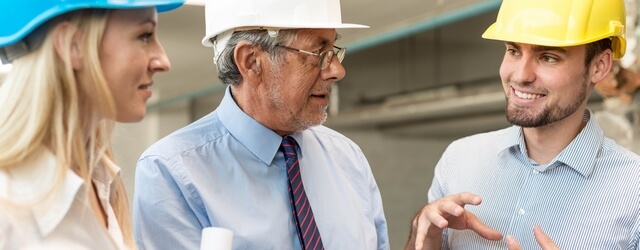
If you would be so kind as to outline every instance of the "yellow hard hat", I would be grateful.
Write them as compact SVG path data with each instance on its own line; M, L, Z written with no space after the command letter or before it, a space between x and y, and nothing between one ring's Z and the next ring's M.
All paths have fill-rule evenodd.
M481 37L488 39L555 47L563 47L587 44L606 38L612 38L613 59L619 59L624 55L626 48L625 30L626 14L623 0L503 0L495 23L490 26Z

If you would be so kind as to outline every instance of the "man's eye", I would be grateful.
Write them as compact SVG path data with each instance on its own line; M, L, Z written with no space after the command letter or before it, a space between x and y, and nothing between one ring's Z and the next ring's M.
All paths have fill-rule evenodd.
M557 58L554 57L549 55L543 55L541 58L542 61L547 62L553 63L558 61Z

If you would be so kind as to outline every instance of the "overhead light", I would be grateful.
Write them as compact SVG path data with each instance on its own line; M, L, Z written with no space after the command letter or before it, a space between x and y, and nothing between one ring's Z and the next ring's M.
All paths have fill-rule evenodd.
M186 0L185 4L189 5L204 6L205 4L205 0Z

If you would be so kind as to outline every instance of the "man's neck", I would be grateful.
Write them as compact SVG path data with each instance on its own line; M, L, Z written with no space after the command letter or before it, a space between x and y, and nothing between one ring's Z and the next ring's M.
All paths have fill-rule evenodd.
M541 127L529 128L523 128L523 133L528 154L528 157L540 165L544 165L549 163L563 150L573 141L586 125L586 123L583 119L584 110L579 110L579 111L564 119Z

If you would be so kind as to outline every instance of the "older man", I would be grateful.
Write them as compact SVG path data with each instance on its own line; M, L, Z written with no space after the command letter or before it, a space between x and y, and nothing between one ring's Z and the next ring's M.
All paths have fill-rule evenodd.
M336 46L337 28L359 28L367 26L341 23L339 0L239 0L209 0L206 4L207 33L202 44L214 47L214 58L220 78L228 86L220 106L207 116L177 131L153 145L142 155L137 165L134 216L136 239L140 249L198 249L202 230L206 227L223 227L234 231L233 249L389 249L387 227L379 191L366 158L357 145L343 135L321 125L325 121L333 84L346 76L341 62L346 49Z

